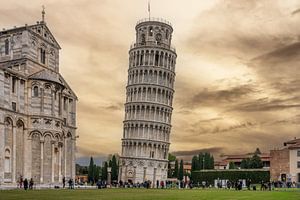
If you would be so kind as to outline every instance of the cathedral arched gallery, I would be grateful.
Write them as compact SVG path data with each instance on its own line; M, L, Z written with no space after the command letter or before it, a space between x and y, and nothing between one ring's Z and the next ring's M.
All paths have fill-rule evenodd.
M33 25L27 25L20 27L1 31L0 34L0 184L5 183L16 183L20 176L27 178L32 178L37 183L53 183L61 181L62 177L71 178L75 177L76 112L76 104L77 98L75 94L59 72L59 53L60 47L46 24L45 20L42 20Z

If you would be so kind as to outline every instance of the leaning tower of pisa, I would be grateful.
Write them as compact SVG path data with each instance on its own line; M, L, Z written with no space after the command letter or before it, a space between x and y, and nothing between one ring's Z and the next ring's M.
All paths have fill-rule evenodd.
M136 39L135 43L131 45L129 52L129 58L128 81L126 89L125 118L123 123L122 154L120 158L119 179L124 182L141 183L145 181L151 181L153 186L158 182L167 180L168 160L168 154L170 143L172 104L174 92L175 66L177 54L175 50L171 45L173 29L170 23L161 19L148 18L138 22L135 28L136 32Z

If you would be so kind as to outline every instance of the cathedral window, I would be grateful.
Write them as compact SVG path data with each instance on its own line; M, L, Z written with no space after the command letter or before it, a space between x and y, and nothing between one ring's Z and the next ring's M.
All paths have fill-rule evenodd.
M46 51L45 50L41 48L40 51L40 62L43 64L47 63L46 62Z
M9 53L9 41L7 38L5 41L5 55L8 55Z
M38 86L34 86L33 89L33 97L38 97L39 95L39 93Z
M15 93L16 87L16 78L14 77L12 77L12 93Z
M64 110L67 110L67 97L64 97L64 105L63 103L64 107Z
M12 102L12 110L15 111L16 111L16 102Z

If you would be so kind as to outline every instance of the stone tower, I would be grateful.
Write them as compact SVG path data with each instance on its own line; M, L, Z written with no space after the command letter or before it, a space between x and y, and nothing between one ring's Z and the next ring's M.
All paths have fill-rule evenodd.
M172 104L174 92L175 66L177 55L175 49L171 47L171 42L173 29L170 23L164 20L148 18L138 22L136 26L136 42L130 47L129 54L129 60L128 81L126 89L125 115L122 144L122 153L120 160L119 179L125 182L140 183L147 181L151 181L153 186L159 181L164 181L167 179L168 161L168 155L170 143L171 120L172 110Z

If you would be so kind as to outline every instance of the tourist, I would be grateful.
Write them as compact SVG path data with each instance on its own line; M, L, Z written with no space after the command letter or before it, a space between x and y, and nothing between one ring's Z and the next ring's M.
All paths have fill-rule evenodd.
M29 189L33 190L31 189L33 189L34 182L32 178L31 177L29 184Z
M23 184L23 178L24 177L20 176L19 181L19 187L22 188Z
M62 180L63 184L63 188L65 188L65 178L64 176Z
M72 178L71 180L70 178L68 182L69 186L69 187L67 188L72 189Z
M28 188L28 181L26 177L23 184L24 184L24 190L27 190Z

